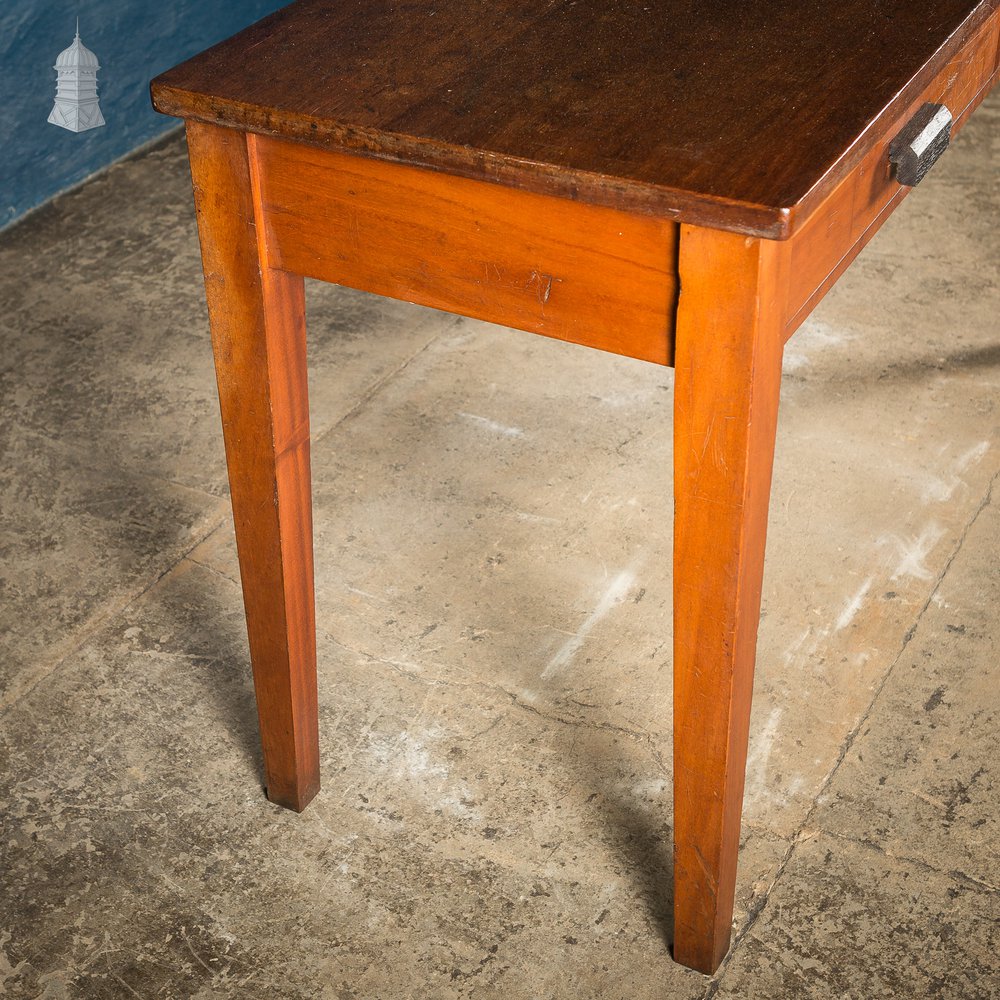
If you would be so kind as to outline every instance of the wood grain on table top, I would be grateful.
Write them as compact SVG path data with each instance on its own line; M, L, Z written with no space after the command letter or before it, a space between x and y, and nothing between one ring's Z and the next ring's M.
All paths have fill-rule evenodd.
M301 0L157 78L151 86L155 106L165 113L214 122L622 208L771 237L786 237L889 127L985 19L997 15L997 0L771 0L543 0L534 3L511 0Z

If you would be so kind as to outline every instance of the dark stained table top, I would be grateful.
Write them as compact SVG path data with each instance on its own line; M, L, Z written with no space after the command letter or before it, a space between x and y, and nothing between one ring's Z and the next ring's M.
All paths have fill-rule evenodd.
M539 0L301 0L159 77L152 86L155 107L164 112L514 185L766 236L787 236L805 206L829 191L863 154L894 109L913 99L982 21L996 10L996 0Z

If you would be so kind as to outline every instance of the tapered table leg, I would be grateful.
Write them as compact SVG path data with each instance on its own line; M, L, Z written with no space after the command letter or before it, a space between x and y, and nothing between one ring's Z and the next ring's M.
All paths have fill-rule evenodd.
M270 268L257 196L252 135L191 121L187 130L238 549L264 759L267 794L271 801L296 810L302 810L319 789L319 768L311 507L303 278Z
M782 357L781 304L784 244L683 225L680 240L681 289L676 338L675 426L674 687L675 915L674 956L677 962L706 973L713 973L729 950L756 643Z

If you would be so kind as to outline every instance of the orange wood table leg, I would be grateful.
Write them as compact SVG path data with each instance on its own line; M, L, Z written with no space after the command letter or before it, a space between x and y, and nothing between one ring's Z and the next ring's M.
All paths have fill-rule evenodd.
M784 244L682 225L680 244L681 287L676 340L675 424L674 640L675 960L705 973L714 972L727 952L730 941L770 485L780 384Z
M249 638L269 800L300 811L319 790L319 768L309 442L303 278L270 268L263 243L252 148L245 133L191 121L187 130Z

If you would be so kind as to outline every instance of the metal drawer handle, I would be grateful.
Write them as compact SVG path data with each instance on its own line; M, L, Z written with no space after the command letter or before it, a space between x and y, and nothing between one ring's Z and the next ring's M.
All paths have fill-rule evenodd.
M942 104L926 103L889 145L889 157L895 179L902 185L912 187L919 183L949 145L953 118L948 108Z

